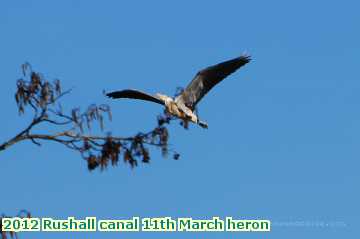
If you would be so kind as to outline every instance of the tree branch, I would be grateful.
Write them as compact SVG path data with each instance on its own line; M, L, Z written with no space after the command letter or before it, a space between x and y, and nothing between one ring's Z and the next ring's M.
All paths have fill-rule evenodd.
M168 125L173 118L165 112L157 120L157 125L154 129L144 133L140 133L130 137L113 136L109 133L102 135L94 135L90 133L93 123L97 121L102 131L104 128L104 113L110 121L112 117L110 106L102 104L98 106L94 104L90 105L85 112L81 112L79 108L73 108L69 114L63 113L62 107L59 101L62 97L70 93L71 89L63 92L59 79L50 84L40 73L34 72L29 64L26 64L22 67L25 78L17 80L17 90L15 97L18 109L20 115L24 113L26 108L30 106L33 111L34 115L32 122L22 131L14 137L0 145L0 152L19 142L28 140L41 147L41 141L50 141L61 144L70 149L79 152L83 159L87 161L89 170L93 170L99 166L102 169L106 168L110 160L113 166L117 164L121 155L125 163L129 163L131 167L135 167L139 159L145 163L149 162L150 156L148 147L159 148L165 157L168 152L172 152L174 159L178 159L180 155L170 148L168 143L169 135L166 125ZM58 132L54 134L38 133L34 133L34 127L44 123L55 126ZM58 109L54 106L58 103Z

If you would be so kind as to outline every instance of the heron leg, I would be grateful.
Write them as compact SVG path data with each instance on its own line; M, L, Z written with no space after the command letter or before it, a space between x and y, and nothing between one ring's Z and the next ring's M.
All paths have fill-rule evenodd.
M208 124L206 122L199 120L197 121L199 122L197 122L199 126L201 126L203 128L207 129L208 128Z

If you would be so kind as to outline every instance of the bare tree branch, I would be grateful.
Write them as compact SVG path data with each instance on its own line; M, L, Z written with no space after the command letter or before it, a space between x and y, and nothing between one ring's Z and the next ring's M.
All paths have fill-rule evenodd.
M2 218L11 218L11 217L4 214L1 214L0 217L0 239L5 239L9 238L9 236L13 239L13 238L17 239L18 237L17 233L14 231L2 231ZM18 214L14 217L23 218L31 218L31 213L29 211L22 209L24 210L20 210Z
M60 103L60 99L71 92L71 90L63 91L59 79L52 82L47 81L41 74L33 71L30 65L27 63L22 66L24 78L17 80L17 90L15 94L15 98L20 116L24 113L26 108L32 109L34 115L33 119L27 127L15 136L7 141L0 145L0 152L19 142L29 140L39 147L43 141L51 141L62 145L72 150L79 152L82 158L87 161L88 169L92 170L100 166L100 170L106 168L110 161L113 166L117 165L118 161L122 157L125 163L129 163L132 168L138 165L138 159L147 164L150 160L149 147L159 148L165 157L171 151L174 159L178 159L180 155L170 148L168 142L169 138L169 134L166 127L173 118L165 112L163 115L158 116L156 128L145 133L139 133L134 136L128 137L113 136L110 132L103 135L94 135L90 133L94 122L98 123L102 132L104 129L104 123L105 115L108 120L112 119L111 108L107 105L98 105L92 104L82 113L79 108L73 108L68 114L64 113ZM42 133L34 133L36 127L45 123L56 126L57 132L52 134ZM187 128L186 122L182 122L184 127Z

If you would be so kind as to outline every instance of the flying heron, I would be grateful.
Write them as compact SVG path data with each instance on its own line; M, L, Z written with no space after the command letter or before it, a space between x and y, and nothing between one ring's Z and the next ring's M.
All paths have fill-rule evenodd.
M138 90L130 89L112 92L105 94L109 97L115 99L120 98L125 98L136 99L154 102L165 106L167 112L174 116L184 120L192 122L199 125L204 128L208 128L207 123L200 120L195 112L195 106L214 86L251 60L250 56L242 55L242 56L217 64L206 68L198 72L188 86L183 90L181 94L174 98L158 93L154 95L151 95Z

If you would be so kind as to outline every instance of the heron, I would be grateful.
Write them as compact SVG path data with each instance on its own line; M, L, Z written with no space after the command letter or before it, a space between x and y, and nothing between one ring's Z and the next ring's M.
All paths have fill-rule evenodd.
M115 91L105 94L109 97L114 99L123 98L142 100L156 103L165 106L165 110L171 115L186 121L190 121L204 128L208 128L208 124L200 119L197 114L195 108L199 102L214 86L243 66L252 60L249 55L241 55L239 57L213 65L199 71L192 80L182 92L182 93L175 97L174 98L163 94L158 93L151 95L142 91L134 89L127 89L119 91Z

